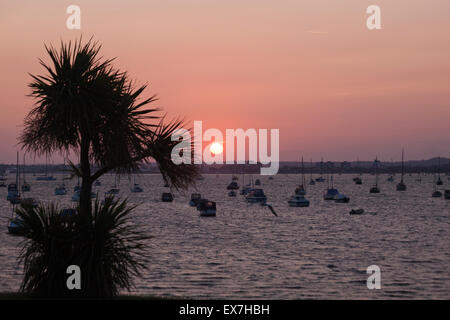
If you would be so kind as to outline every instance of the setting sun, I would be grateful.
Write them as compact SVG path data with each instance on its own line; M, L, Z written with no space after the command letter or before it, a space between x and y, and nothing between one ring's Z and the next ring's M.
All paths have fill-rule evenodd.
M210 149L211 153L216 154L214 155L221 154L223 151L223 147L221 143L215 142L211 144Z

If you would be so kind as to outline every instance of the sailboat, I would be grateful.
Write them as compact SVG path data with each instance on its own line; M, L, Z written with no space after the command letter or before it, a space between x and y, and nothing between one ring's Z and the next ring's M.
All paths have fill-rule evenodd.
M377 158L375 160L375 185L370 189L370 193L380 193L380 188L378 186L378 162L379 162Z
M31 186L26 182L26 178L25 167L26 169L25 162L25 153L23 156L23 183L21 187L22 192L27 192L31 191Z
M323 158L321 158L320 167L320 176L314 180L317 182L324 182L325 180L322 175L323 175L323 171L322 173L323 167Z
M394 173L390 173L392 174L388 177L387 181L389 182L393 182L394 180ZM392 165L393 161L391 158L391 163ZM392 167L391 170L392 172Z
M402 149L402 166L401 181L397 184L396 189L398 191L406 191L407 188L405 184L403 178L404 180L404 149Z
M438 157L438 180L436 181L436 185L443 185L443 182L440 177L440 157Z
M330 177L329 167L327 165L327 180L328 186L326 194L324 194L324 200L334 200L337 195L339 194L338 190L334 188L334 179L333 174L332 172Z
M304 186L305 184L304 173L303 156L301 159L301 168L302 182L295 190L295 194L298 195L305 195L306 193L306 191Z
M434 184L434 190L432 194L432 197L435 198L442 197L442 192L438 190L437 189L436 179L436 175L434 175L433 186Z
M35 179L37 180L40 181L53 181L57 179L51 175L48 175L48 166L47 161L48 163L48 158L46 158L45 169L45 173L43 176L39 176Z
M73 191L76 192L80 192L81 189L80 184L80 179L81 178L77 177L77 185L75 185Z
M353 177L353 181L356 183L354 184L361 185L362 183L361 175L361 170L359 173L359 176L358 176L354 178ZM360 170L359 167L359 159L357 159L357 171L359 171Z
M117 186L117 175L115 175L114 185L113 188L112 188L106 192L105 191L105 195L114 195L119 194L120 190Z
M23 236L26 232L26 231L23 220L15 214L15 207L13 204L13 208L12 211L13 211L11 219L9 219L7 229L8 227L8 233L12 235L19 236Z
M310 176L310 180L309 184L311 185L315 185L315 181L313 179L313 173L312 175L313 167L313 163L311 158Z
M8 189L7 200L11 202L9 203L15 204L19 204L21 200L20 193L18 188L19 184L19 177L20 179L19 173L20 175L19 168L19 152L17 152L17 158L16 175L16 179L15 183L11 183L8 185Z
M144 191L143 190L139 185L139 184L136 183L135 174L134 177L134 183L132 189L131 187L131 192L135 193L139 193Z
M246 201L249 203L266 203L267 199L266 195L264 193L263 189L252 189L248 194L246 197Z
M56 195L66 195L67 191L64 183L62 183L62 184L56 187L54 193Z

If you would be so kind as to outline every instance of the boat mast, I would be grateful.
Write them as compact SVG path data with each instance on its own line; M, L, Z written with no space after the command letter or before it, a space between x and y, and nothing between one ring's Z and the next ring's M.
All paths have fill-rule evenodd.
M330 164L331 168L331 188L334 189L334 176L333 174L334 172L332 164Z
M378 160L376 156L375 165L375 172L376 170L375 175L376 173L375 182L375 186L378 187Z
M23 183L26 184L26 180L25 169L26 165L25 167L25 154L24 152L23 159Z
M20 176L19 165L19 153L17 150L17 157L16 174L16 180L17 194L20 195L19 181L20 179L19 174Z
M404 149L402 149L402 168L401 179L401 183L403 183L404 171Z
M305 185L304 174L304 170L303 155L301 159L302 171L302 185Z

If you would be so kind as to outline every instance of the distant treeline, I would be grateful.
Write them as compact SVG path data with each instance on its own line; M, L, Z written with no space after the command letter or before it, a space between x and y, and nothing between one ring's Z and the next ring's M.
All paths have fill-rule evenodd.
M347 162L349 161L329 162L304 162L303 169L305 173L321 174L334 173L374 173L377 169L379 173L400 173L402 169L401 162L361 161ZM405 173L434 173L439 170L442 173L450 173L450 159L446 158L434 158L426 160L405 161L404 168ZM200 173L229 174L238 174L249 173L258 174L262 165L258 164L238 164L230 165L226 164L220 165L216 164L212 165L202 165L200 169ZM60 164L56 165L33 165L19 166L21 173L32 174L70 174L71 168L67 165ZM302 170L300 162L289 162L280 162L278 173L301 173ZM140 168L140 173L159 173L158 165L153 164L143 164ZM16 169L16 164L0 164L0 174L11 173L15 173ZM95 170L95 166L91 169Z

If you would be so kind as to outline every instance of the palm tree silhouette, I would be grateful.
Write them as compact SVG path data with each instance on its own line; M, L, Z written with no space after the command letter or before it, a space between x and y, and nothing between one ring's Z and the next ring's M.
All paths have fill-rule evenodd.
M81 38L73 43L62 43L59 51L50 45L45 47L52 63L40 62L47 72L45 75L31 75L33 79L29 86L36 103L27 116L20 141L24 149L37 155L47 155L57 152L64 154L72 152L79 156L79 167L71 163L74 174L81 178L80 202L75 215L71 215L72 209L61 210L55 205L35 207L23 206L16 211L23 223L25 242L19 258L23 262L25 271L21 291L40 296L58 297L78 295L84 297L110 297L118 294L121 289L129 289L132 283L132 276L137 276L142 268L146 268L144 253L148 237L135 226L129 224L129 214L134 207L128 207L126 201L108 201L101 205L97 200L92 208L91 193L93 182L107 172L128 173L138 169L139 164L153 159L157 162L164 179L176 188L185 188L196 179L197 167L190 164L175 165L171 160L172 149L178 142L171 139L171 134L182 125L182 121L176 120L165 123L163 117L157 115L158 108L145 108L157 100L156 96L140 98L147 85L136 86L126 73L112 67L113 59L105 59L99 56L100 45L91 39L83 45ZM64 276L67 265L78 264L84 271L82 291L78 293L69 292L65 286Z

